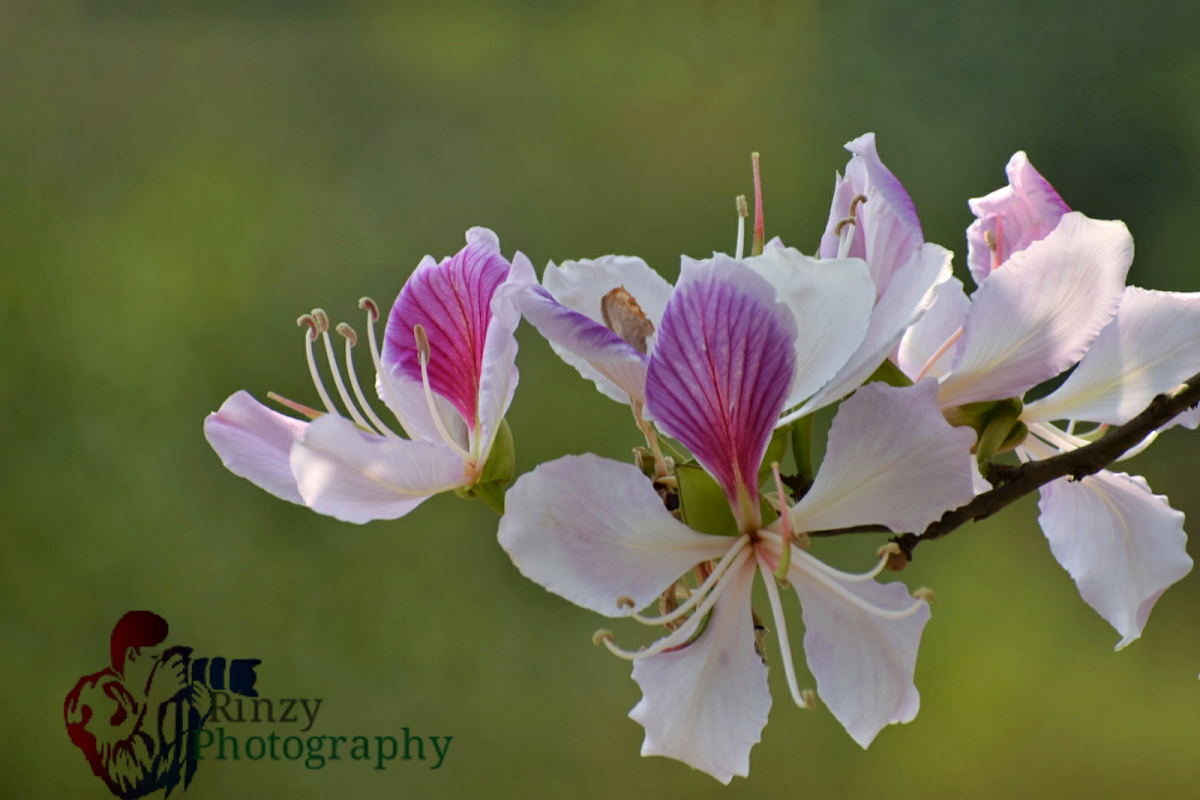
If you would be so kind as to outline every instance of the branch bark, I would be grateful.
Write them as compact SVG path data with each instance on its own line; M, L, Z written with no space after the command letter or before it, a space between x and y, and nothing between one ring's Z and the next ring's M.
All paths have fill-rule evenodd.
M905 557L905 563L911 561L913 549L922 542L942 538L966 523L986 518L1051 481L1065 477L1078 480L1101 471L1181 413L1200 404L1200 372L1173 390L1155 397L1146 409L1128 422L1111 430L1099 441L1045 460L1028 462L1019 466L989 464L988 479L996 487L979 495L962 507L948 511L920 533L902 533L889 540L898 544ZM884 526L871 525L858 527L810 532L811 537L828 537L853 533L882 532L895 533Z

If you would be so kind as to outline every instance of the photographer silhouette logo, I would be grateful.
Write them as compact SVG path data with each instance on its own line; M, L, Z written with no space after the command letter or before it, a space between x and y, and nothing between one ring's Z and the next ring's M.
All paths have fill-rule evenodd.
M192 648L167 645L168 623L151 611L129 611L117 623L110 638L111 666L81 679L65 699L64 716L68 734L87 759L93 771L116 797L131 800L165 789L167 797L182 782L185 790L196 772L197 760L188 758L193 738L199 735L213 708L213 690L256 698L254 668L262 662L257 659L192 658Z

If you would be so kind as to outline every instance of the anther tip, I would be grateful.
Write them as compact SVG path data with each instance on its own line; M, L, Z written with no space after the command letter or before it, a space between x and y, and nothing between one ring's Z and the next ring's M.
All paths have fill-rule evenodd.
M605 642L611 642L613 638L612 632L605 629L600 629L595 632L592 638L592 641L594 645L598 646Z
M636 608L636 604L634 600L627 596L621 596L616 601L619 609L626 610L632 610Z
M890 555L901 554L902 552L899 546L896 542L889 542L881 546L877 551L877 557L882 558L885 554Z
M380 316L379 308L375 301L370 297L364 296L358 300L359 308L368 311L370 317L370 321L374 322L378 320Z
M932 589L925 587L921 587L912 592L914 598L926 601L928 603L932 604L935 599L935 594Z
M984 239L986 245L990 251L995 252L997 248L996 245L996 238L994 232L990 230L986 230L984 233Z
M308 335L309 339L315 340L318 335L318 326L317 322L313 316L309 314L304 314L297 318L296 322L298 326L302 327L307 326L309 330Z
M357 345L357 335L353 328L348 324L343 322L336 325L336 332L348 340L352 348Z
M414 325L414 335L418 351L418 355L420 360L427 363L430 357L430 348L426 332L424 328L421 324Z
M809 710L815 709L817 705L817 698L815 692L810 689L806 689L801 692L801 697L804 703L803 708Z
M311 316L315 321L317 328L321 334L328 331L329 327L329 320L328 316L324 310L319 308L312 309Z
M745 195L738 195L735 199L735 204L739 217L744 218L748 217L749 213L747 200Z

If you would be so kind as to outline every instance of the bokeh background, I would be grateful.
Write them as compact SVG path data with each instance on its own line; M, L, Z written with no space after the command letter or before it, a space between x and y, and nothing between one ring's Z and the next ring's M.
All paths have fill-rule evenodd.
M201 420L237 388L315 402L294 318L317 305L363 329L356 301L364 293L389 304L421 257L456 252L469 225L493 226L507 254L521 248L541 268L548 260L633 252L673 280L680 258L734 247L734 195L750 191L749 152L762 151L768 233L814 251L847 140L874 129L882 155L913 196L928 238L965 255L966 199L1000 187L1009 154L1023 148L1072 206L1098 218L1124 218L1138 242L1131 282L1163 289L1200 291L1200 15L1190 3L500 3L38 1L0 3L0 413L2 554L0 558L0 796L18 798L108 797L64 732L61 701L80 676L105 666L111 625L129 608L151 608L170 620L173 640L210 655L263 658L259 688L268 696L325 698L316 734L454 736L443 768L397 761L385 772L346 762L310 772L297 762L205 763L187 797L1192 797L1200 774L1200 580L1194 574L1161 598L1142 640L1114 655L1117 635L1082 602L1037 529L1034 499L922 549L903 579L938 591L918 666L922 713L861 751L827 712L791 708L772 636L774 708L748 778L726 787L672 760L640 758L641 729L625 715L639 697L626 665L589 642L601 620L523 580L495 541L496 518L484 505L438 496L401 521L353 527L277 500L224 470L202 436ZM626 409L598 395L529 328L520 330L522 381L510 417L521 471L563 454L589 451L624 459L638 440ZM1200 519L1195 434L1174 430L1130 466L1194 520ZM817 552L843 567L865 568L879 540L820 542Z

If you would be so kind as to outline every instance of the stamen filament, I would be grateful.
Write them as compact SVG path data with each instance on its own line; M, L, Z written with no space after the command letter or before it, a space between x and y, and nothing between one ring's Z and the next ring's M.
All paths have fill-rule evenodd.
M917 612L926 601L918 600L909 608L897 611L880 608L864 600L843 587L830 575L819 569L815 569L808 572L809 576L824 585L851 605L881 619L897 620L906 618ZM819 560L805 554L800 554L806 558L806 563L810 564Z
M345 358L352 387L360 405L375 427L385 436L392 438L401 438L396 434L376 415L361 388L353 362L353 349L358 338L351 327L342 322L336 330L346 338L346 347Z
M788 547L781 547L781 554L778 566L774 573L775 578L786 587L791 560L791 544L793 540L794 534L791 522L791 514L784 485L781 476L778 462L773 462L771 466L776 484L778 495L779 510L784 537L783 541L787 541Z
M848 582L864 582L872 580L884 571L888 562L888 553L881 551L881 557L879 563L874 567L866 572L860 573L850 573L839 570L815 558L811 559L808 563L818 568L832 577ZM760 531L759 536L769 542L782 546L783 538L769 531ZM797 551L802 550L793 544Z
M686 614L702 600L721 578L734 558L749 543L749 534L743 534L729 549L701 585L694 589L688 599L674 610L658 617L648 617L637 613L631 614L632 618L643 624L653 626L668 624Z
M402 428L414 439L420 438L414 434L414 427L404 418L402 408L392 392L390 386L390 382L383 367L375 333L374 324L380 316L377 304L370 297L364 297L359 299L359 307L367 311L368 317L368 343L377 376L377 382L383 393L385 402L396 417Z
M666 477L668 471L666 462L661 450L656 432L651 424L644 420L641 412L642 406L640 401L631 399L631 409L635 418L635 423L643 434L652 453L655 463L655 478L660 479Z
M355 422L361 427L373 433L377 433L365 419L351 399L347 391L336 360L330 336L327 328L321 332L327 357L337 390L346 408Z
M312 315L306 314L297 319L297 325L307 325L309 329L305 335L306 357L312 379L320 397L328 412L335 415L340 416L334 407L330 397L324 386L317 367L313 350L313 343L319 334L317 321Z
M936 363L946 354L950 348L960 340L964 333L964 329L960 326L937 350L928 360L912 382L917 383L927 376Z
M756 552L759 568L762 573L773 615L775 620L784 667L789 690L796 705L801 708L806 708L810 707L801 693L798 686L785 620L777 586L771 578L771 572L766 561Z
M697 609L689 621L664 638L644 649L637 651L629 651L618 647L607 637L602 642L615 655L628 660L638 660L656 655L682 644L688 640L695 631L695 629L727 589L731 581L719 581ZM731 569L738 570L751 555L751 548L743 548L734 559Z
M282 396L272 391L268 391L267 397L275 402L308 418L314 420L325 415L326 412L319 411L310 407Z
M429 410L435 426L442 440L469 462L474 460L470 452L461 447L447 431L432 391L428 375L428 364L431 353L426 333L422 325L418 324L414 328L414 335L416 340L424 390Z
M740 194L735 200L738 216L738 229L735 252L735 256L736 260L742 260L744 253L745 231L745 219L748 215L748 209L745 196Z

